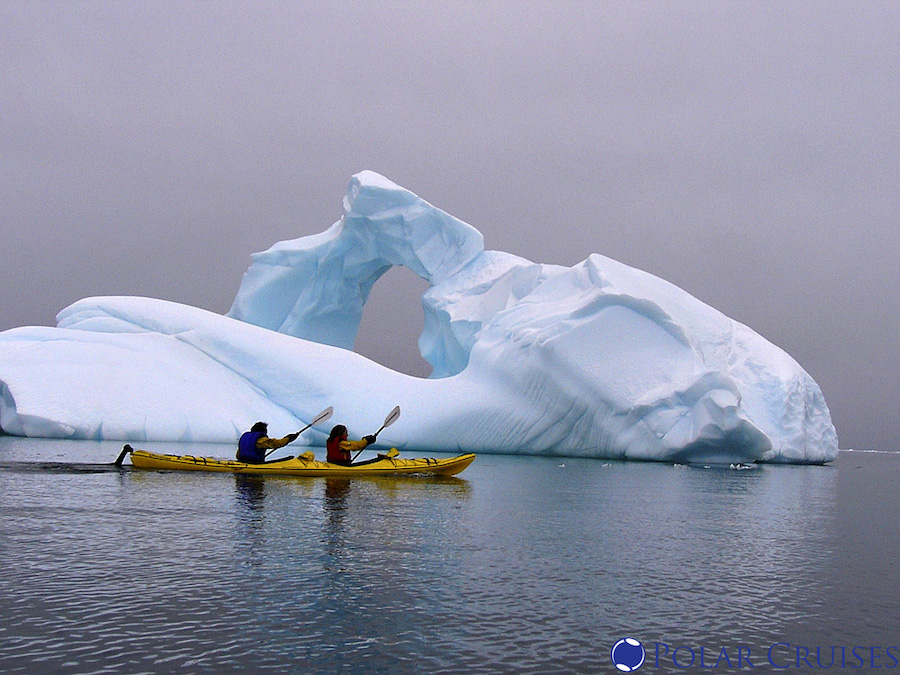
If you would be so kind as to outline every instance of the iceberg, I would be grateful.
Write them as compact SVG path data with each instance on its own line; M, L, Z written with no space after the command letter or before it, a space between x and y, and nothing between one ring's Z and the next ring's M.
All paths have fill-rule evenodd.
M358 437L378 427L387 411L399 403L403 417L379 436L379 444L424 451L513 453L682 462L753 462L822 463L836 459L839 442L819 386L788 354L749 329L660 278L597 254L572 267L536 263L507 253L485 250L481 232L372 171L353 175L343 203L343 216L325 232L277 244L254 256L227 316L152 298L104 297L82 299L59 313L56 327L22 327L0 333L0 429L7 434L56 438L231 443L256 420L265 420L278 435L304 426L325 406ZM352 351L368 293L381 276L394 265L406 266L430 284L422 299L425 321L418 347L434 370L428 379L395 372ZM328 429L312 429L297 442L321 445Z

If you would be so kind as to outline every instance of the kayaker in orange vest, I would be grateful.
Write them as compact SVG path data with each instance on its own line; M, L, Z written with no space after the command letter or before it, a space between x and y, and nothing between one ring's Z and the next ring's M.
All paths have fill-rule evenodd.
M326 443L327 453L327 462L340 465L350 466L352 462L351 453L360 450L376 442L376 435L368 435L357 441L352 441L348 440L348 429L343 425L336 425L332 430Z
M251 427L250 431L246 432L241 436L236 457L238 461L249 463L264 463L268 450L273 450L285 446L298 438L299 432L292 433L280 439L272 439L267 436L267 422L257 422Z

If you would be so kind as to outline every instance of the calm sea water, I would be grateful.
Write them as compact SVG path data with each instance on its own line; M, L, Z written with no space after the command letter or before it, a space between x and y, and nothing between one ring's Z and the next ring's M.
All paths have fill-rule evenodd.
M744 470L552 458L481 455L460 477L329 480L111 470L121 444L17 439L0 437L0 672L58 673L283 672L310 673L615 673L609 650L621 637L637 638L648 652L640 672L774 672L774 664L795 671L858 672L879 665L883 672L900 672L898 561L900 557L900 454L845 453L826 467L763 466ZM153 449L228 456L227 447L149 445Z

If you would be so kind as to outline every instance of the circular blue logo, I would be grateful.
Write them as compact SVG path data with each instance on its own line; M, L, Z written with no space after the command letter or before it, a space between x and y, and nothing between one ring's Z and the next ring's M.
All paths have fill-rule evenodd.
M611 651L611 659L617 669L623 672L631 672L636 670L643 665L645 658L645 651L641 643L637 640L631 637L627 637L618 641L613 647Z

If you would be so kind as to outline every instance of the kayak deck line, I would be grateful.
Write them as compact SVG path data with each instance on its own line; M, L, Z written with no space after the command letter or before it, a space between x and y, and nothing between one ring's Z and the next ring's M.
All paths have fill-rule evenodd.
M464 470L475 459L475 453L470 453L448 458L398 458L395 448L386 454L379 454L376 458L348 466L344 466L315 460L313 452L306 452L297 457L289 457L258 464L200 456L164 454L135 449L126 444L120 457L130 454L132 466L139 469L201 471L216 472L225 472L256 475L289 475L313 477L419 474L430 475L454 475Z

